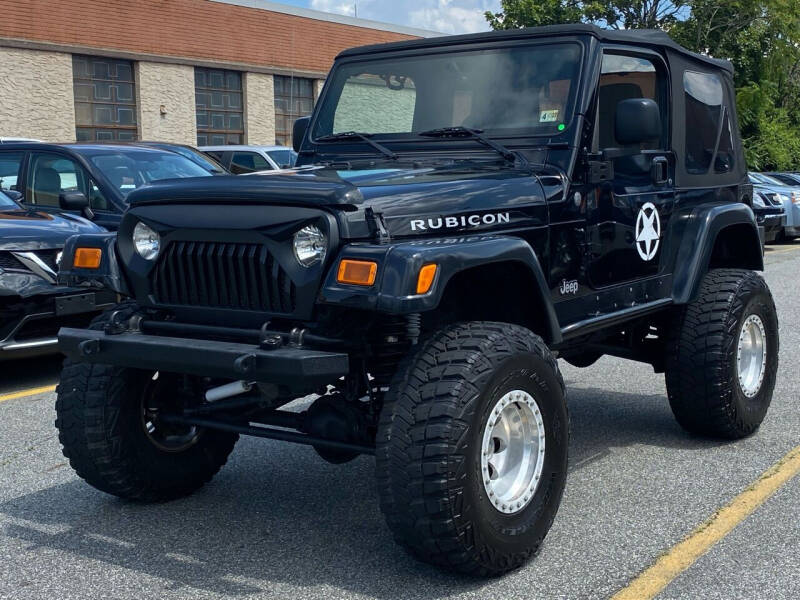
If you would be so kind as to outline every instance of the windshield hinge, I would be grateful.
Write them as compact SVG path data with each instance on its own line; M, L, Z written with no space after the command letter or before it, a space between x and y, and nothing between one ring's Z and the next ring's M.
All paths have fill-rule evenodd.
M584 150L584 159L586 178L586 182L590 184L597 184L614 179L614 169L612 160L605 160L607 158L603 152L594 153Z
M365 216L373 236L379 241L387 241L390 239L390 235L386 226L382 213L376 213L371 206L365 209Z

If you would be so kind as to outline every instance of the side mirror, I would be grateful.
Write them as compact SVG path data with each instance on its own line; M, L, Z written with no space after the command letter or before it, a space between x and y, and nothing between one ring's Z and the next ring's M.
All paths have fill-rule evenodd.
M299 152L302 141L305 136L310 123L310 116L302 117L294 121L292 134L293 140L292 144L295 151Z
M14 200L18 202L23 202L23 194L16 190L11 189L9 190L4 190L5 195Z
M62 209L81 212L87 219L94 219L94 214L90 207L89 201L85 194L79 191L73 192L62 192L59 196L59 204Z
M617 105L615 115L615 137L618 143L625 145L637 144L660 139L662 135L662 126L659 106L652 99L642 98L635 98L620 101Z

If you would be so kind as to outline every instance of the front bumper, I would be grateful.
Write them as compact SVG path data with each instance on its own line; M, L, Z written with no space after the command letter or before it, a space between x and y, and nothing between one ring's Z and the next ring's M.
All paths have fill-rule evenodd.
M31 357L57 353L58 347L57 332L61 326L87 326L93 317L116 304L116 295L104 292L86 292L78 290L74 293L70 293L45 297L32 297L20 301L12 308L6 308L0 326L0 361L5 360Z
M292 345L268 350L249 344L128 332L116 334L95 330L64 328L58 334L59 348L65 355L79 361L186 374L275 384L287 392L295 394L310 393L350 372L348 354L313 350Z

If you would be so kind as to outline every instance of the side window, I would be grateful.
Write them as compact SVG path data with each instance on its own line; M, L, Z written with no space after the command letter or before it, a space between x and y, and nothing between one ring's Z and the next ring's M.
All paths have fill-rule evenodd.
M82 168L73 160L56 154L42 153L33 153L28 179L28 196L29 202L40 205L56 207L60 206L59 198L61 193L79 191L87 194L85 173Z
M615 138L615 118L617 105L620 101L638 98L646 98L654 100L661 109L662 124L666 126L668 119L667 105L663 91L665 82L664 77L653 62L647 58L635 56L608 53L604 54L598 92L598 112L595 130L595 146L599 149L623 147ZM643 149L665 149L667 144L666 134L660 141L641 145Z
M234 152L231 161L231 171L235 174L240 174L263 170L270 170L273 168L264 157L254 152Z
M734 154L729 112L725 106L723 85L719 77L715 74L686 71L683 76L685 96L686 128L686 169L689 174L705 174L713 167L716 173L726 173L734 168Z
M18 191L22 191L18 186L18 178L24 156L24 152L2 152L0 155L0 190L7 191L11 190Z
M204 151L204 153L210 156L214 159L220 162L222 162L224 152L223 151L215 150L208 150Z

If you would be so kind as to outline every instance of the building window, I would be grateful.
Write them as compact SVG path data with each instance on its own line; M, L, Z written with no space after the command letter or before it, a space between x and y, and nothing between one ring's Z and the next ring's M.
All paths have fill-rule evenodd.
M228 70L201 68L195 68L195 82L197 137L197 146L232 144L242 144L244 135L242 80L241 73Z
M133 62L108 58L81 56L73 56L73 80L76 123L76 137L78 141L104 141L117 140L128 141L137 140L136 104Z
M309 115L313 111L314 99L314 80L310 79L275 75L274 80L275 114L276 124L276 145L292 146L292 129L294 121L298 118Z

